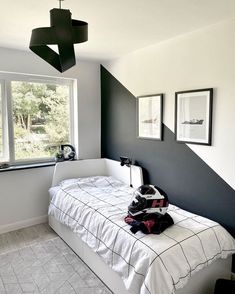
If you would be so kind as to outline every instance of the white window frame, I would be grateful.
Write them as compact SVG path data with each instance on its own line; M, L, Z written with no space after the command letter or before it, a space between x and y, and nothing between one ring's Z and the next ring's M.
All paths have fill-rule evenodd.
M9 146L8 139L8 125L7 106L7 101L6 96L5 81L0 77L1 96L2 117L2 122L1 120L2 128L2 137L3 151L3 155L4 156L0 157L0 161L5 162L9 157L9 151L8 144Z
M70 142L75 148L77 150L78 143L77 140L77 126L76 121L78 120L76 110L77 102L75 98L75 86L76 84L74 79L52 77L32 75L24 74L12 73L0 72L0 86L2 90L2 94L3 130L3 143L4 157L9 158L8 162L11 166L15 166L25 164L43 163L48 162L54 161L54 157L35 158L20 160L15 160L14 139L13 114L12 107L11 82L16 81L22 81L29 82L53 84L60 85L67 85L69 88L69 92L70 98L69 107L70 127L69 134L70 138ZM1 162L1 156L0 159Z

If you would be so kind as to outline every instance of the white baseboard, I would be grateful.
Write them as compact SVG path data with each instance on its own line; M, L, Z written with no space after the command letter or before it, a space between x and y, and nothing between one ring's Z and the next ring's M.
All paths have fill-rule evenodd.
M25 219L27 220L19 221L17 222L4 225L0 225L0 234L1 234L12 231L24 228L38 224L47 222L48 220L48 215L43 215L45 216L40 216L35 218Z

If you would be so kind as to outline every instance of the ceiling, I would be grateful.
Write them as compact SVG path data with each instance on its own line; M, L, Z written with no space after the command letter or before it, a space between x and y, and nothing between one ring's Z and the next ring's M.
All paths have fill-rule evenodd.
M89 25L89 37L88 42L75 45L77 57L83 59L89 59L101 61L117 58L123 55L144 47L155 44L162 41L235 17L235 0L83 0L66 0L62 2L62 8L71 10L72 18L87 21ZM0 0L1 5L0 16L0 47L14 48L24 50L29 50L28 47L32 28L50 26L50 17L49 10L59 7L59 2L55 0L40 0L36 1L30 0Z

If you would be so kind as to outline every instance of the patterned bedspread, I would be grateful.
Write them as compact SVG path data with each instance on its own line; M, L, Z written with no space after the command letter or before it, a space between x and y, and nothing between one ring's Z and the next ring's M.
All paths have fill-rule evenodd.
M135 234L131 233L129 225L124 222L124 218L127 214L127 209L132 197L133 189L111 177L101 176L66 180L61 182L59 186L50 189L51 198L49 213L62 223L68 226L82 238L88 245L94 251L115 271L121 276L128 291L133 294L174 294L176 289L183 287L194 273L208 265L218 258L224 258L235 252L235 241L225 229L215 222L184 210L172 205L169 206L168 212L176 223L159 235L146 235L140 232Z

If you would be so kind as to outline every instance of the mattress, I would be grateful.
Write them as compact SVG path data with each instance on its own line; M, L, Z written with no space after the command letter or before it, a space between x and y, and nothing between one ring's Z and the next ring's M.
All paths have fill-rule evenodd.
M133 189L111 177L98 176L65 180L57 186L50 189L51 200L48 213L65 225L69 226L73 232L77 233L84 242L95 252L115 271L120 275L129 293L152 294L169 294L184 286L193 274L203 268L210 265L213 261L219 258L224 258L235 252L235 241L223 227L217 223L201 216L191 213L173 205L169 205L168 212L174 220L174 224L159 235L145 234L139 232L135 234L131 233L129 225L124 222L124 218L127 214L127 207L132 200Z

